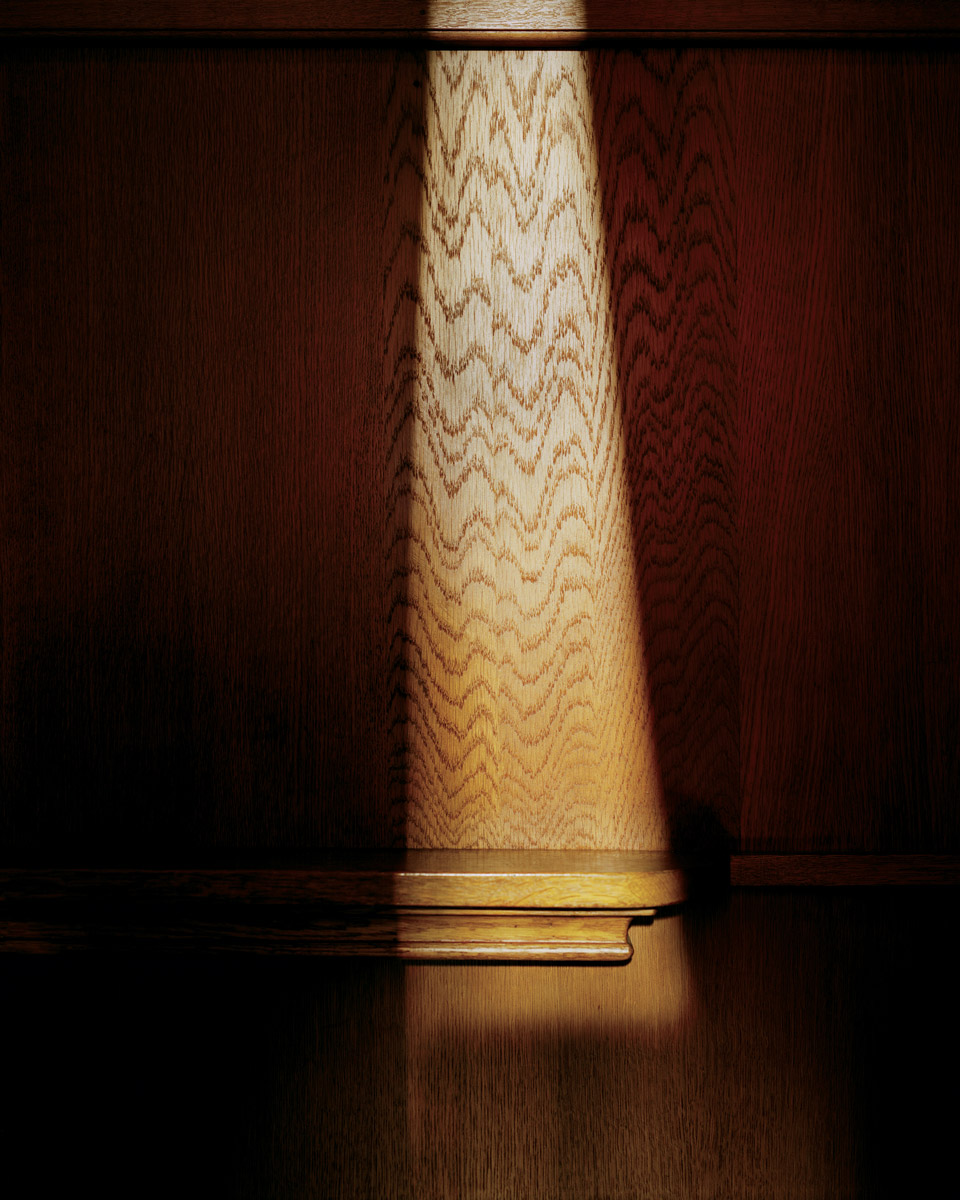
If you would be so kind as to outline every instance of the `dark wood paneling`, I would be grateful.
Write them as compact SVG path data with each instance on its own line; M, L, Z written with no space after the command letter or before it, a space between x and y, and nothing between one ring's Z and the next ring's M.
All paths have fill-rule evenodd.
M960 845L960 671L958 542L960 538L960 362L956 342L960 311L955 275L960 249L955 198L960 192L960 58L935 55L817 52L744 53L741 64L738 148L740 367L740 667L742 719L742 835L744 847L776 849L939 850Z
M709 50L595 55L592 122L598 147L618 385L624 430L635 577L657 765L672 842L683 846L711 845L737 836L739 812L737 641L736 376L735 55Z
M730 883L733 887L824 887L954 886L960 883L960 857L953 855L895 853L886 855L862 854L769 854L755 853L732 856L729 867Z
M386 752L381 363L383 176L381 106L392 64L352 52L88 51L11 54L4 75L2 530L2 827L6 845L188 847L216 844L384 845L397 838L401 817L388 806Z
M339 964L336 970L274 966L269 971L225 965L129 960L81 966L7 962L0 970L0 1011L7 1031L1 1050L5 1084L0 1101L0 1143L5 1165L5 1194L14 1200L69 1191L79 1179L89 1179L101 1197L229 1196L233 1198L390 1196L407 1176L402 968L394 963Z

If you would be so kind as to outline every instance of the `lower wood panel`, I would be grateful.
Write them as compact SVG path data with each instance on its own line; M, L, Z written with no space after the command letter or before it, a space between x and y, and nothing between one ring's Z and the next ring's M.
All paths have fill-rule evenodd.
M945 851L960 848L960 624L958 620L960 516L960 357L957 353L960 301L956 278L960 247L955 198L960 192L960 54L772 50L743 55L739 63L738 214L741 794L741 846L753 850Z
M238 846L666 847L676 839L674 807L732 835L736 826L736 575L733 449L735 272L731 65L717 53L626 55L538 52L60 47L10 53L3 62L3 382L0 696L0 830L11 845L78 849Z
M957 621L960 451L956 194L960 193L960 55L936 50L710 48L594 54L117 45L5 49L2 65L2 421L0 425L0 832L6 845L39 850L232 846L692 846L742 836L743 849L937 852L960 849L960 625Z
M384 216L381 100L389 89L394 57L341 51L60 48L6 54L0 63L3 138L3 391L0 427L0 701L0 828L5 844L108 854L111 849L247 845L389 845L401 840L402 813L389 803L385 644L380 324L383 295L379 242Z
M354 962L310 968L151 965L133 960L105 973L32 963L0 963L0 1019L4 1034L3 1153L10 1197L44 1194L89 1177L103 1196L168 1195L173 1191L239 1197L503 1197L796 1198L933 1194L940 1177L950 1177L960 1061L952 988L952 950L960 905L955 897L910 890L896 893L733 893L727 905L633 932L637 956L627 968L465 967Z

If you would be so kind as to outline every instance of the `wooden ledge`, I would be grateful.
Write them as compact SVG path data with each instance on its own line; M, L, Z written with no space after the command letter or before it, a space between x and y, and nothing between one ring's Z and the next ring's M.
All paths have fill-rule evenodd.
M661 853L589 851L423 851L321 854L308 861L187 866L113 867L10 867L0 869L0 951L24 953L129 949L270 954L380 955L425 960L628 961L633 952L626 932L632 920L651 920L658 911L687 899L697 873L695 864Z

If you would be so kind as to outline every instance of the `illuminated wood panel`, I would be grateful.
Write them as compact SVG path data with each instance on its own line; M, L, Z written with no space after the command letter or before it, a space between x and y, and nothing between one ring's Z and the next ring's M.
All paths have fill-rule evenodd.
M392 483L388 487L392 561L395 728L403 726L403 790L408 845L571 846L663 846L669 844L672 796L692 797L735 827L737 770L733 414L735 317L730 84L719 56L590 57L572 53L460 53L432 53L400 75L394 95L391 236L384 248L391 302L385 378ZM421 124L409 119L411 88L424 95Z
M414 845L542 846L656 843L659 794L635 584L599 181L592 133L588 62L582 55L435 53L425 59L423 123L410 150L398 139L396 153L421 164L419 175L397 171L397 240L416 238L412 279L391 272L387 284L398 296L398 320L412 341L390 345L385 380L401 379L387 441L397 449L389 515L394 528L397 695L403 704L407 841Z

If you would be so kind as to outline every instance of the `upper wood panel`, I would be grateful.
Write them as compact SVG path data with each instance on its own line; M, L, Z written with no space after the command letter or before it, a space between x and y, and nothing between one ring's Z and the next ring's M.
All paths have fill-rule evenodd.
M135 50L11 55L6 72L7 195L4 200L4 472L3 820L10 845L173 846L667 847L675 837L673 799L736 830L735 564L731 408L734 350L730 79L714 54L612 57L565 52L400 54L310 50Z
M321 37L410 37L444 41L500 41L567 42L599 37L705 35L715 37L774 36L881 36L926 35L960 30L957 6L950 0L831 0L813 5L807 0L606 0L394 0L241 0L149 0L9 0L0 13L0 28L32 33L171 34L287 35Z
M736 573L733 439L735 351L731 85L718 54L592 56L570 51L436 52L401 68L391 102L391 205L384 256L389 313L384 380L387 414L392 729L402 729L402 793L408 846L666 847L680 825L736 824ZM423 95L422 123L411 117Z
M111 849L220 846L696 847L742 830L746 848L938 851L960 845L960 624L956 621L959 439L955 195L960 194L960 61L952 53L698 48L644 54L388 50L19 46L4 62L3 285L0 818L6 844Z

